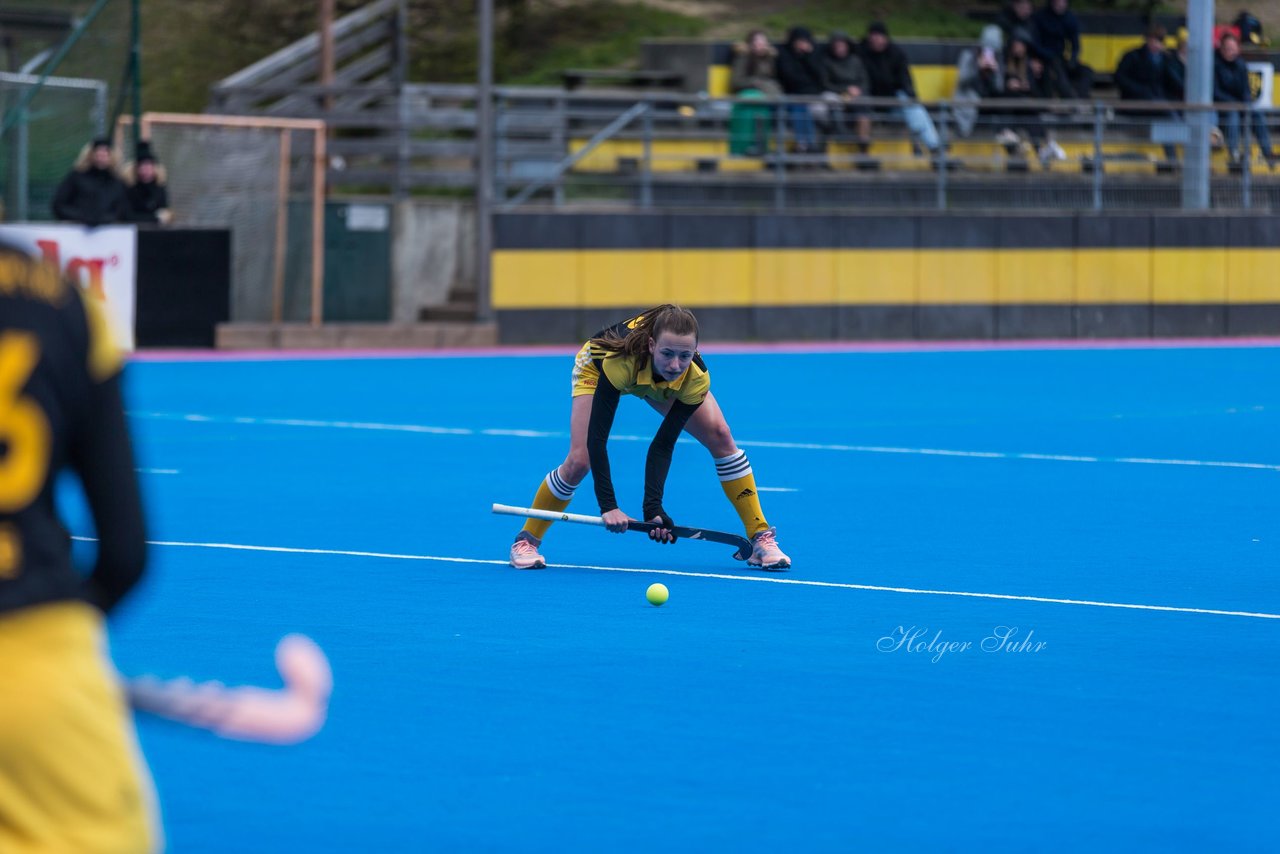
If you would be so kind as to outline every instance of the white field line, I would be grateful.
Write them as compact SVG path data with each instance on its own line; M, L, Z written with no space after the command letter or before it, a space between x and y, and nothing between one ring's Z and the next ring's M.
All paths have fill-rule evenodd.
M752 583L761 583L919 595L943 596L1067 605L1076 606L1280 620L1280 614L1125 603L978 592L938 590L858 584L800 579L775 575L741 575L648 568L618 567L594 565L552 564L553 567L610 572L702 578ZM168 541L150 541L150 546L293 554L326 555L410 561L506 566L508 562L501 560L359 551L216 543L203 543ZM93 541L93 537L72 537L81 541Z
M1280 472L1280 465L1254 462L1170 459L1135 457L1110 457L903 447L766 441L762 440L737 440L738 446L793 450L805 450L858 453L958 457L964 458L1043 461L1085 463L1105 463L1250 469ZM153 412L130 412L130 418L207 423L299 427L465 436L480 435L498 437L567 439L566 432L502 429L493 428L476 430L428 425L296 419L223 416ZM613 435L612 440L650 442L653 436ZM686 437L679 442L690 443L694 441Z
M134 470L139 474L159 475L176 475L180 474L180 470L174 469L152 468L138 468Z

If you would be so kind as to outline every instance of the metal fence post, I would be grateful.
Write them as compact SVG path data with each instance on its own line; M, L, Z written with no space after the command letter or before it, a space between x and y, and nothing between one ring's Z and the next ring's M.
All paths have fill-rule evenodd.
M1249 110L1240 114L1242 128L1241 161L1241 204L1244 209L1251 209L1251 168L1253 141L1252 112L1250 107Z
M937 206L939 210L947 210L947 174L948 170L947 131L948 112L946 103L941 103L939 107L939 121L938 125L939 139L939 149L936 155L930 152L930 156L936 156L935 168L938 172L937 187ZM926 110L927 115L927 109L921 104L921 108Z
M642 116L642 166L640 203L642 208L652 208L652 166L651 162L652 154L653 122L653 104L650 100L645 106Z
M783 211L786 207L786 140L785 115L788 105L784 103L778 103L775 113L775 150L774 155L775 173L774 206L776 210Z
M1105 117L1105 107L1100 103L1094 103L1094 136L1093 183L1093 209L1100 212L1103 208L1103 128Z
M556 119L555 124L554 141L559 150L567 154L569 145L568 120L568 108L566 98L562 95L557 95L555 102ZM553 187L553 204L558 208L564 205L564 198L563 175L557 175Z

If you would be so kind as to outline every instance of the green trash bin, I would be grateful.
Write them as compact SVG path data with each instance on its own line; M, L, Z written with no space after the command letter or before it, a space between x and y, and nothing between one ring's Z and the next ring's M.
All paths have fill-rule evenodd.
M762 156L769 151L770 130L772 109L768 104L734 103L730 114L729 129L729 150L731 155L746 156ZM747 89L737 94L738 98L766 100L767 96L759 90Z

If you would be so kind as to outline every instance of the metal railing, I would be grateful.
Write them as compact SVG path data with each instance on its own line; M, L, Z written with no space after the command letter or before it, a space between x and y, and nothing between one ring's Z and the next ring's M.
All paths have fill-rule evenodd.
M500 210L533 205L608 205L648 207L890 209L1158 209L1182 206L1187 181L1199 177L1208 185L1210 207L1237 210L1280 210L1280 183L1256 144L1235 163L1222 145L1213 150L1208 176L1188 176L1186 151L1199 115L1215 126L1234 115L1245 129L1258 120L1278 133L1277 113L1224 105L1209 107L1112 101L955 100L921 103L884 99L726 98L626 91L571 91L549 87L496 87L493 108L493 197ZM477 186L476 91L474 85L406 84L399 87L294 87L287 115L323 119L333 131L329 184L336 192L468 195ZM922 115L941 143L937 152L929 153ZM868 145L858 141L862 117L872 121ZM803 147L811 121L818 144Z
M498 103L496 199L507 210L531 203L554 205L610 203L643 207L869 208L938 209L1021 208L1095 210L1181 208L1193 109L1180 104L1009 100L918 104L882 99L836 102L820 99L702 99L649 94L626 102L561 95L544 100L506 95ZM1271 172L1272 161L1246 130L1257 121L1269 128L1272 114L1218 104L1198 111L1211 113L1210 125L1224 127L1210 161L1209 188L1213 208L1252 210L1280 208L1280 177ZM1233 159L1226 147L1232 115L1248 142L1248 155ZM869 140L858 138L858 120L865 116L873 123ZM919 133L926 114L931 132ZM816 145L803 145L812 132Z

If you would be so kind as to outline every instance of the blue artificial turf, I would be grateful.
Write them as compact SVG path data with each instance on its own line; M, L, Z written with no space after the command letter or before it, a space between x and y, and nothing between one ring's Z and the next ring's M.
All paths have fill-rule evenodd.
M713 573L758 578L718 546L687 541L668 548L582 526L558 525L543 545L552 569L521 573L500 565L519 521L489 514L490 503L528 504L541 477L565 455L571 355L453 358L133 363L127 393L154 539L496 561L489 563L155 545L149 579L111 624L115 657L122 671L277 686L271 651L282 634L302 630L328 650L336 680L330 722L315 740L290 749L233 743L150 718L138 719L173 852L537 850L881 850L910 843L930 850L1132 848L1263 850L1275 844L1279 620L712 578ZM715 391L764 488L764 506L796 567L779 579L1280 614L1280 347L708 354ZM679 445L668 486L668 509L678 522L738 530L704 449ZM610 450L623 508L638 513L646 440L618 439ZM641 402L625 401L614 434L647 438L657 419ZM1045 646L1016 653L980 648L1003 625ZM670 603L654 609L643 596L653 580L671 588ZM894 648L900 627L935 649ZM596 511L589 481L571 509ZM72 531L90 533L72 500ZM1068 455L1088 460L1042 460L1017 454ZM937 655L940 642L972 645Z

